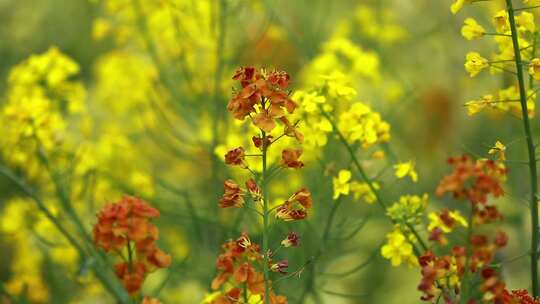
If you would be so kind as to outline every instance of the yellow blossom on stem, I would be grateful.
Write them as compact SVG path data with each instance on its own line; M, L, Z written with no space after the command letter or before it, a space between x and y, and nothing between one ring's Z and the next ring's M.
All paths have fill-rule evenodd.
M506 147L502 142L498 141L496 141L495 145L489 149L488 154L493 155L495 155L498 159L502 161L506 160Z
M370 204L374 203L376 200L376 196L374 192L370 188L368 183L354 181L350 183L350 190L354 195L354 199L357 200L362 200ZM379 190L380 188L379 184L377 183L372 183L372 185L375 190Z
M351 171L347 170L340 170L338 174L338 176L333 178L333 199L337 199L341 195L348 195L350 191L350 181L352 176Z
M471 40L479 38L485 35L486 32L484 28L476 22L476 20L472 18L467 18L464 22L464 24L461 30L461 33L464 38L468 40Z
M529 75L531 75L536 81L540 81L540 59L538 58L534 58L529 62L528 69Z
M386 235L387 242L381 249L381 255L385 258L391 261L392 266L397 267L403 263L407 263L413 266L417 265L417 260L414 254L413 246L410 242L397 226L392 232Z
M455 14L462 9L465 4L469 4L472 3L473 0L455 0L455 1L450 7L451 12L454 14Z
M474 77L482 70L488 67L489 65L488 60L480 55L479 53L475 52L469 52L466 56L465 68L468 73L470 74L470 77Z
M418 178L417 172L415 170L415 165L412 161L408 161L408 162L399 163L393 166L395 170L395 176L400 179L409 176L413 182L417 182Z
M428 214L429 221L428 230L431 231L436 228L440 228L444 233L449 233L453 230L453 226L448 225L436 212L432 212ZM461 214L458 210L448 211L448 216L456 223L463 227L468 227L467 221Z

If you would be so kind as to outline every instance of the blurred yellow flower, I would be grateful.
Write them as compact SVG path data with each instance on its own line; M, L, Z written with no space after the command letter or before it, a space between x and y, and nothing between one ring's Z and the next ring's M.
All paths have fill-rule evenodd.
M337 199L341 195L348 195L350 191L350 181L352 176L351 171L347 170L340 170L338 174L338 176L333 178L333 200Z
M398 178L404 178L408 176L413 182L417 182L418 180L418 175L416 171L415 170L415 165L413 161L410 161L406 162L399 163L393 166L394 170L395 168L395 176Z
M486 32L484 28L476 22L476 20L472 18L469 18L465 19L464 24L461 30L462 36L468 40L471 40L479 38L483 36Z
M499 160L504 161L506 160L506 147L502 142L498 141L496 141L495 145L489 149L488 154L493 155L495 155Z

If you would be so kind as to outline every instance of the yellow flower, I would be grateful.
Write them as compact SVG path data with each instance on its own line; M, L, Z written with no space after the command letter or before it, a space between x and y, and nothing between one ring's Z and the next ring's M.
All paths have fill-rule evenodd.
M528 71L529 73L535 80L540 81L540 59L538 58L533 58L529 63L528 68L529 66Z
M347 170L340 170L338 174L338 176L333 178L333 199L337 199L341 195L348 195L350 191L350 181L352 176L351 171Z
M370 107L364 103L360 102L357 102L352 104L348 111L343 112L339 117L338 128L344 135L346 139L352 143L356 142L360 142L363 148L367 148L379 142L387 142L390 138L390 125L382 119L379 113L372 111Z
M465 68L466 70L470 75L470 77L473 77L477 75L480 71L489 66L488 61L488 60L482 57L479 53L475 52L469 52L466 56Z
M472 100L466 103L465 104L468 110L468 116L472 116L476 114L481 111L488 106L491 106L493 102L493 95L484 95L481 100Z
M431 212L428 216L430 222L428 226L428 230L431 231L436 228L440 228L444 233L449 233L452 231L452 227L447 226L441 219L439 215L435 212ZM453 211L449 211L449 216L454 220L455 220L457 224L461 225L463 227L468 227L468 224L466 220L461 214L459 211L455 210Z
M409 265L416 266L417 264L417 260L413 252L413 247L409 240L405 236L397 226L392 232L386 235L387 242L381 249L381 255L385 258L391 261L392 266L396 267L404 263L408 263Z
M534 32L535 30L535 26L534 15L531 13L527 12L523 12L520 16L516 16L515 19L520 28L520 30L525 31Z
M427 205L428 201L428 195L424 194L423 196L413 195L404 195L400 197L399 201L395 203L387 209L387 215L394 220L402 223L403 222L414 223L418 221L422 213L425 209Z
M506 10L502 10L495 14L493 18L493 22L497 32L502 33L506 32L509 28L509 21L508 14Z
M496 155L498 159L502 161L506 160L506 156L505 154L506 150L506 146L501 142L500 141L496 141L495 145L489 149L488 154L492 155Z
M360 182L359 182L354 181L350 183L350 190L354 195L355 200L363 200L368 203L371 204L375 202L377 198L374 192L373 192L369 186L369 184ZM380 189L380 187L378 183L372 183L373 188L376 190Z
M460 10L461 10L464 5L464 4L468 4L472 3L472 0L455 0L455 2L451 5L450 9L453 14L455 14Z
M408 161L408 162L399 163L393 166L395 170L395 176L400 179L409 176L413 182L417 182L418 178L417 172L415 170L415 165L412 161Z
M464 24L461 30L461 34L465 39L470 40L476 39L482 37L486 32L484 28L476 22L476 20L472 18L467 18L464 22Z

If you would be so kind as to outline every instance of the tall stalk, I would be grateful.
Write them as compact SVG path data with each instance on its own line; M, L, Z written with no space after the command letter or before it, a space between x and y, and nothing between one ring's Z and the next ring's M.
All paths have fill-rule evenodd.
M268 250L269 250L268 241L269 237L268 232L269 217L268 198L267 171L267 154L268 146L266 138L266 132L262 131L262 179L263 205L263 252L264 260L263 265L264 283L265 289L264 300L264 304L269 304L269 272L268 265L269 261Z
M530 183L531 191L530 202L531 224L531 248L530 252L531 262L531 275L532 293L535 298L539 295L538 284L538 195L538 191L537 170L535 152L535 146L532 135L528 114L526 89L524 79L523 68L517 31L512 0L506 0L506 3L510 26L514 52L514 58L519 89L522 114L523 128L526 139L529 162Z

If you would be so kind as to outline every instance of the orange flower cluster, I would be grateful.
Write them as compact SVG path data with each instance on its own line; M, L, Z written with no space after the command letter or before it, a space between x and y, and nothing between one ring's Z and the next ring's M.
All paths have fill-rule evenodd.
M164 268L169 266L171 262L170 256L157 247L156 242L158 238L158 228L151 223L152 219L159 217L159 211L141 199L125 195L120 201L106 205L97 216L98 220L93 230L93 237L95 245L107 252L115 252L122 258L122 262L115 264L115 272L129 294L134 294L139 291L147 274L158 268Z
M292 126L285 116L284 108L289 113L293 113L297 106L297 104L289 98L289 93L285 90L289 86L290 78L286 72L280 71L274 71L267 73L263 70L259 71L252 67L245 67L238 70L232 78L241 82L241 90L237 92L229 102L227 107L228 111L232 112L235 118L241 120L248 116L252 116L254 125L266 132L271 132L276 126L275 120L277 119L287 126Z
M212 282L211 286L214 290L222 288L222 294L211 302L213 304L228 304L239 303L244 289L241 287L245 286L250 295L259 295L263 297L265 291L263 274L255 268L257 265L262 266L264 260L261 253L260 246L252 242L247 234L243 233L237 240L231 240L225 243L222 247L222 252L217 259L216 266L219 272ZM287 298L270 291L269 299L271 304L287 304Z
M509 299L504 303L521 304L540 304L540 300L538 299L533 298L527 291L528 290L521 289L517 290L514 290L510 292L507 290L504 291L505 298Z
M449 159L448 163L454 167L454 171L449 175L443 178L436 190L436 193L439 197L448 192L452 193L454 198L459 200L464 199L476 204L478 203L485 204L489 193L495 197L503 196L504 192L500 184L505 178L507 170L502 164L497 163L492 160L481 160L475 161L466 155L463 156Z
M495 269L490 266L493 262L496 251L507 245L508 237L504 232L498 231L491 239L485 234L471 234L469 241L469 251L462 246L453 247L450 254L438 257L430 250L423 254L419 259L421 268L422 278L418 288L423 293L422 300L429 301L441 293L447 303L458 303L454 301L460 297L461 281L466 273L477 276L481 279L480 291L489 302L505 304L516 303L506 292L504 283ZM451 192L454 198L469 201L471 209L471 218L468 229L472 229L476 226L503 219L496 206L488 204L488 196L497 197L504 195L501 184L507 171L503 166L492 161L474 161L467 156L462 157L449 159L449 164L453 166L453 172L442 179L437 189L437 193L440 197L447 192ZM438 216L445 228L451 230L456 224L456 220L446 208ZM437 227L431 231L430 240L437 241L439 245L446 245L442 227ZM469 303L477 303L472 300L467 299ZM453 282L452 286L448 286L448 282Z

